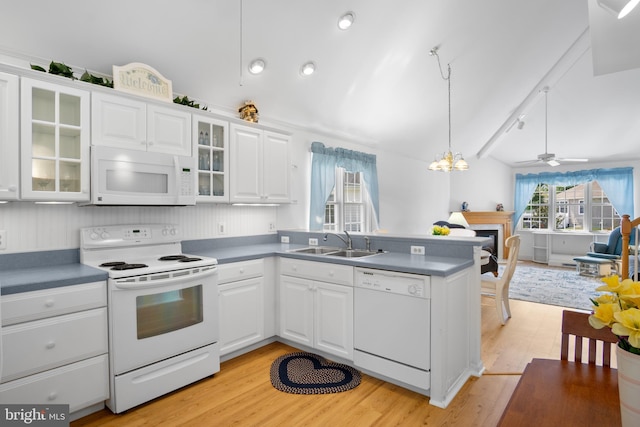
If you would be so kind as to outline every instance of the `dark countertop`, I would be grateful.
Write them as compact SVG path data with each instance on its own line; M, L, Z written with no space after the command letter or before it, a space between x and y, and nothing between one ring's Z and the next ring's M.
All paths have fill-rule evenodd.
M273 243L259 243L257 244L244 244L236 246L208 248L204 247L187 252L190 254L217 258L219 264L224 264L273 256L277 256L360 267L436 276L448 276L473 265L473 260L457 257L413 255L406 253L388 252L360 258L343 258L331 256L294 253L289 250L307 247L309 245ZM109 277L106 272L76 262L48 265L29 266L28 262L14 262L14 268L5 265L0 271L0 295L6 295L105 280Z

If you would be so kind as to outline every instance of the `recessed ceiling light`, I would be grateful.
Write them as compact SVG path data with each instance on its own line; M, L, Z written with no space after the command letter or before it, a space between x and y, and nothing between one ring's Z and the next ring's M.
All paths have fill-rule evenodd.
M254 75L259 74L265 69L266 65L265 61L263 59L259 58L254 60L249 64L249 72Z
M345 30L349 28L353 23L355 19L355 13L350 11L342 15L338 20L338 26L341 30Z
M303 76L309 76L315 72L316 66L314 62L310 61L302 65L300 72Z

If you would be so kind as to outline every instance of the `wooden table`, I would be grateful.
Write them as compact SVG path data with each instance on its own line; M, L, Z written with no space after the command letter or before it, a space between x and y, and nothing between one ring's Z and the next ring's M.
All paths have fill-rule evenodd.
M621 426L619 398L617 369L558 360L534 359L527 366L499 422L498 426L564 426Z

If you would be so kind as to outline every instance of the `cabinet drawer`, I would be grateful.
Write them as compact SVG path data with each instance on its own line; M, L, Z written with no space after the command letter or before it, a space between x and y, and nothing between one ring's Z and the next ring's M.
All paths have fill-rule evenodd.
M280 258L280 274L285 275L338 284L353 286L353 267L345 265L301 260L289 258Z
M98 355L107 353L107 311L105 307L11 326L2 328L2 357L3 361L2 382L8 381Z
M4 404L69 404L69 409L71 413L103 401L109 397L108 374L108 356L105 354L28 377L5 383L0 385L0 401Z
M52 289L14 294L3 296L1 301L2 325L8 325L50 317L100 307L106 306L106 282L94 282L87 284L68 286Z
M253 260L220 265L218 267L218 283L221 284L256 277L264 276L264 263L262 259L257 260Z

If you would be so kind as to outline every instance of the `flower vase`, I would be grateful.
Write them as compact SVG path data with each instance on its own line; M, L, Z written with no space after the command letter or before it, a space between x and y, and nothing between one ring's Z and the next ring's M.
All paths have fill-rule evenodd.
M637 426L640 418L640 355L636 355L616 346L616 351L618 368L618 382L621 412L622 427L626 427Z

